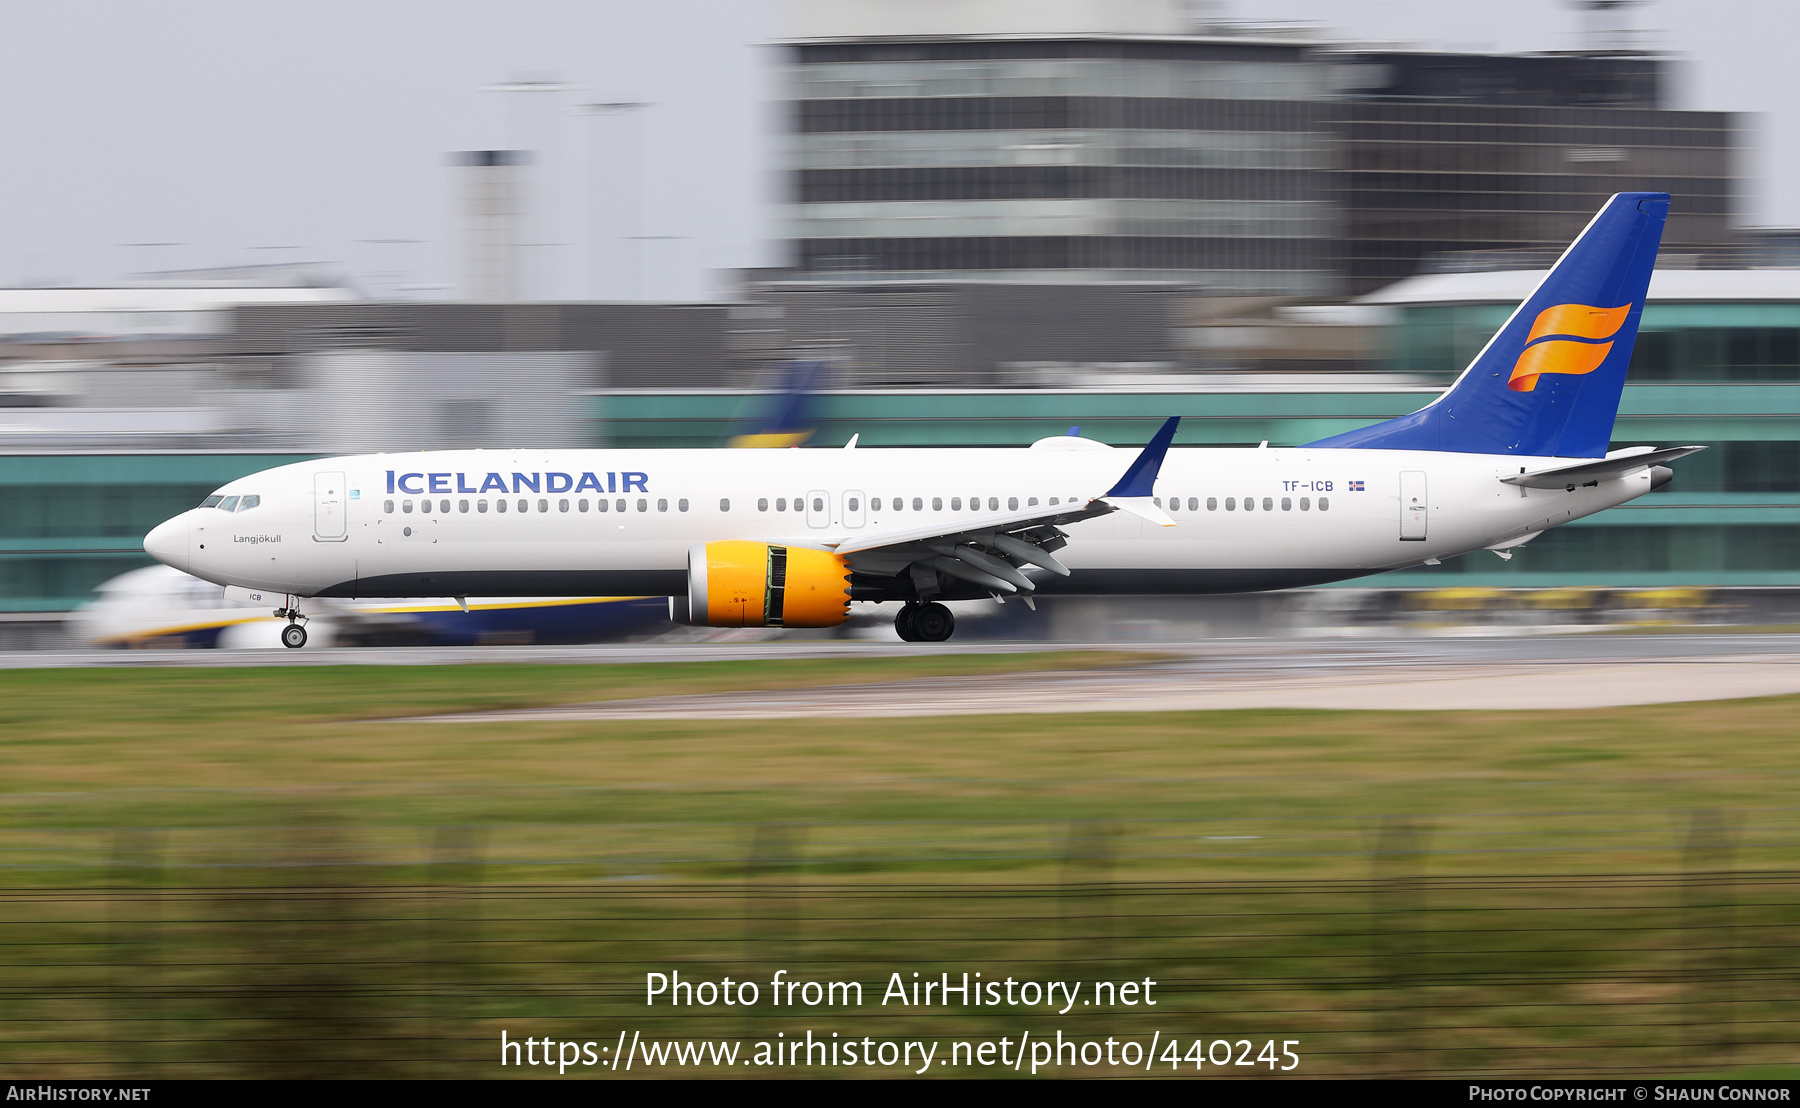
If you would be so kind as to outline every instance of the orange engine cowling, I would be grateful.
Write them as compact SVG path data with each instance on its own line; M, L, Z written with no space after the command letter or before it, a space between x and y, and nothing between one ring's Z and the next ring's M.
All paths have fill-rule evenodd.
M825 551L746 541L724 541L693 545L689 549L687 611L674 613L679 621L702 626L729 627L830 627L846 622L849 607L848 570L842 557Z

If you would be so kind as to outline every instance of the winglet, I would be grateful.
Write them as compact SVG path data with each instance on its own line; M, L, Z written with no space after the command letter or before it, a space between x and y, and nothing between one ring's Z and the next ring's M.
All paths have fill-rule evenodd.
M1149 497L1167 450L1174 436L1181 417L1170 416L1114 486L1105 493L1105 497Z

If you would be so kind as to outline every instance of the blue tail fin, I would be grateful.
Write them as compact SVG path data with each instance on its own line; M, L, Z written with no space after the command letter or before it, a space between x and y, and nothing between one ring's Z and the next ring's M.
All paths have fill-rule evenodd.
M1316 447L1423 450L1561 457L1602 457L1607 449L1670 201L1668 193L1616 193L1444 395L1412 415L1307 444Z

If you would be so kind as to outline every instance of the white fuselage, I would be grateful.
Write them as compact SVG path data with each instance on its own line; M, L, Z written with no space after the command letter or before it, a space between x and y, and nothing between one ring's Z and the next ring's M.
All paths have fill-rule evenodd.
M303 596L367 596L676 594L683 590L689 549L696 543L742 539L827 548L855 537L939 525L954 531L958 519L1012 505L1085 502L1105 494L1137 455L1085 442L1078 448L1008 449L570 450L460 451L338 457L283 466L236 480L219 492L261 498L249 511L196 508L156 528L145 545L158 559L210 581ZM1558 460L1421 450L1180 448L1169 450L1154 491L1177 525L1163 528L1124 511L1065 525L1069 543L1056 554L1073 572L1067 579L1030 571L1047 593L1215 592L1275 588L1365 575L1497 546L1632 499L1652 489L1649 471L1570 490L1521 489L1499 478L1556 465Z

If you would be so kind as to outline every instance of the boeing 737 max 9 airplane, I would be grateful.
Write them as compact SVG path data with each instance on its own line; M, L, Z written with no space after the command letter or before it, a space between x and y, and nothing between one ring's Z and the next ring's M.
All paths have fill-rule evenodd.
M319 597L669 595L673 618L696 625L822 627L843 623L853 602L900 601L895 628L907 640L943 641L954 626L943 600L1054 594L1199 593L1277 589L1359 577L1485 549L1506 553L1548 529L1639 497L1671 479L1666 464L1698 447L1607 449L1670 199L1659 192L1615 194L1446 393L1414 414L1292 449L1169 448L1179 419L1172 418L1135 454L1076 437L1045 438L1026 449L854 449L850 449L457 451L331 458L284 466L236 480L148 534L144 548L163 563L281 605L286 645L304 645L304 601Z

